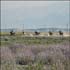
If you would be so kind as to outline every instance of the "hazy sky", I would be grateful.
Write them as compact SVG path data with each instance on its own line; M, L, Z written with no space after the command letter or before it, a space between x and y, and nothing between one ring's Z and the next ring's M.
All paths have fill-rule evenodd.
M68 26L66 25L69 24L69 4L70 2L68 1L1 1L1 28L18 28L22 29L23 27L23 23L24 25L25 30L27 28L42 28L46 27L44 28L49 27L59 27L63 28Z

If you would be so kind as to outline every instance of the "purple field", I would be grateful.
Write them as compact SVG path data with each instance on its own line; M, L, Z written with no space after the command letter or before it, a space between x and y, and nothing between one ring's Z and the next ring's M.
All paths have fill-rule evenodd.
M70 70L70 46L69 46L70 44L67 42L62 44L58 44L54 45L56 44L50 45L25 45L15 44L8 46L4 46L0 47L1 49L1 70L66 70ZM27 66L31 65L32 65L33 68ZM38 67L34 67L37 65L38 63ZM27 67L29 68L27 69L26 67Z

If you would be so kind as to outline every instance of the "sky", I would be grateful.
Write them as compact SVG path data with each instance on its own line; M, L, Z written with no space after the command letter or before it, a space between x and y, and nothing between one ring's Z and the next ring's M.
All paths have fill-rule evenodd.
M70 2L68 1L1 1L1 28L4 29L12 28L23 29L23 28L25 29L29 29L44 28L52 27L56 28L54 27L59 28L67 28L67 25L69 25L69 4Z

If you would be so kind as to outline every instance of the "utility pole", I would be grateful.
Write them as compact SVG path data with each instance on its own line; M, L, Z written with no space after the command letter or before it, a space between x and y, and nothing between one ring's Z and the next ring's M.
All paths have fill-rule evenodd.
M24 23L23 25L23 31L24 29Z
M24 34L24 25L23 23L22 33Z
M69 32L69 25L67 23L67 32Z

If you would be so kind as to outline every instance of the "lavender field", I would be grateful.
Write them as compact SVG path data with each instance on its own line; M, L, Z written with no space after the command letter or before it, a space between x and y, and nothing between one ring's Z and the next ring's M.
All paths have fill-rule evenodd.
M70 40L69 36L68 38L60 37L62 38L49 38L51 37L45 38L39 38L35 37L37 38L33 38L29 37L31 38L24 37L20 38L22 37L15 37L11 36L13 37L2 37L1 40L1 45L0 49L1 49L0 51L1 55L0 59L1 57L1 70L70 70Z

